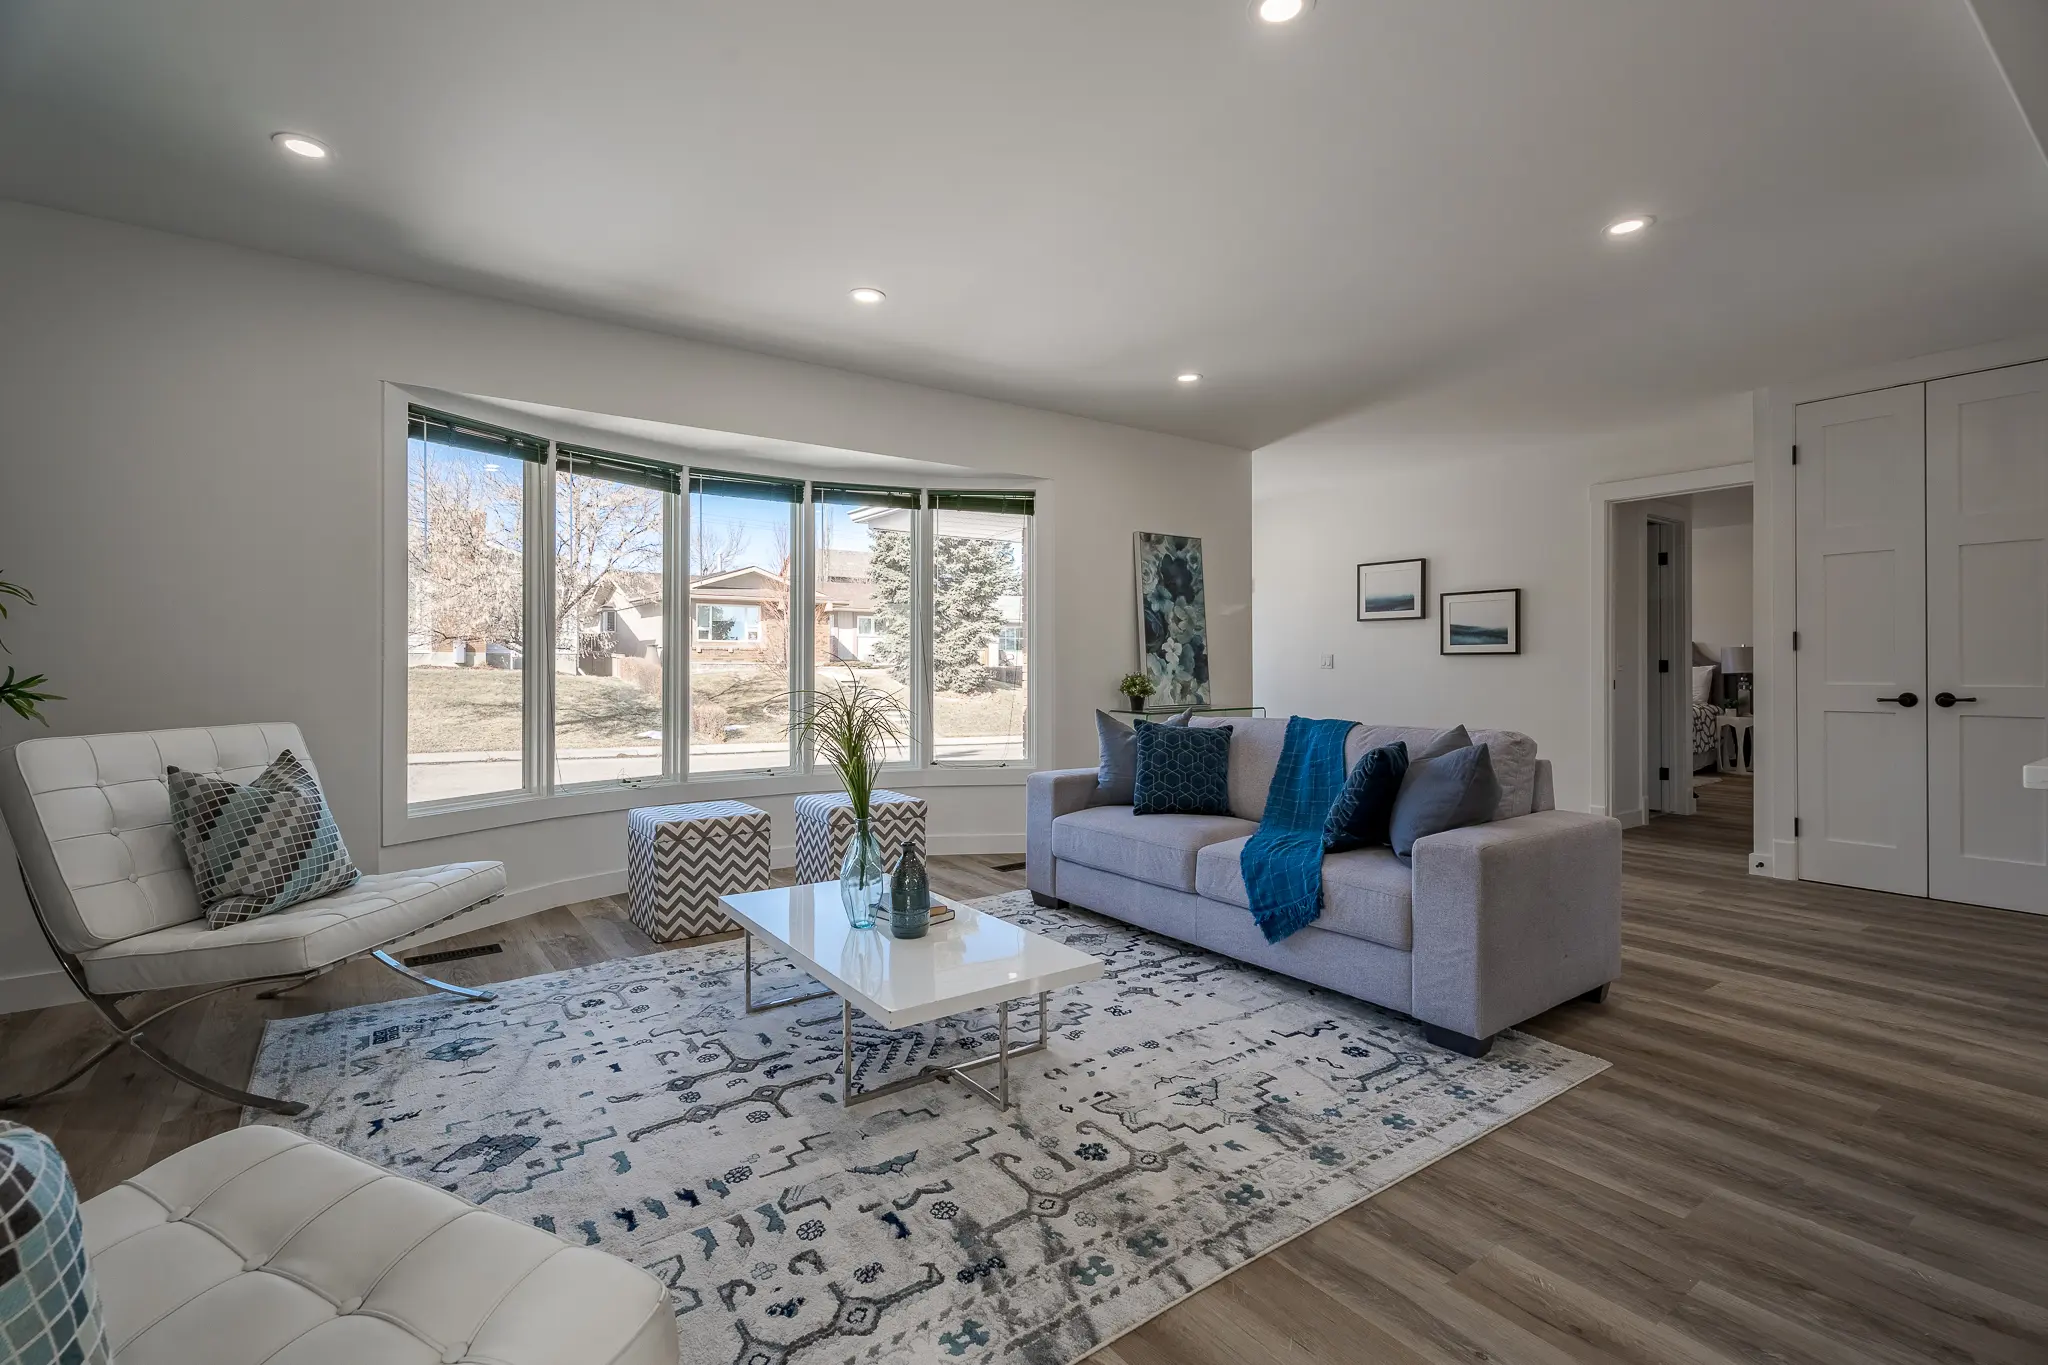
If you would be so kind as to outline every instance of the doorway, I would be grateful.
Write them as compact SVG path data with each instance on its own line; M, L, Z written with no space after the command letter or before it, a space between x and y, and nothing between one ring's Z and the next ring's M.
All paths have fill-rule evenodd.
M1750 808L1751 772L1758 759L1753 737L1753 517L1750 465L1596 486L1593 499L1599 541L1596 583L1603 616L1594 732L1599 753L1594 809L1631 826L1658 820L1698 818L1702 792L1712 790L1711 808L1724 820L1735 807Z

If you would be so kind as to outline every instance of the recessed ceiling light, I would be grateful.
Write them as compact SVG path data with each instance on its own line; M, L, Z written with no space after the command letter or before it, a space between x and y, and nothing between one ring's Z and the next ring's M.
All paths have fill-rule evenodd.
M317 160L329 157L329 149L320 142L304 135L288 132L273 133L272 141L285 150L300 157Z
M869 305L878 304L884 300L886 296L880 289L869 287L857 287L850 290L850 296L854 302Z
M1605 230L1607 235L1614 237L1626 236L1641 232L1656 220L1649 216L1630 216L1610 224Z
M1203 377L1198 373L1194 372L1182 372L1177 377L1177 382L1182 385L1194 385L1199 383Z
M1254 0L1252 8L1255 17L1264 22L1274 24L1291 22L1313 6L1314 0Z

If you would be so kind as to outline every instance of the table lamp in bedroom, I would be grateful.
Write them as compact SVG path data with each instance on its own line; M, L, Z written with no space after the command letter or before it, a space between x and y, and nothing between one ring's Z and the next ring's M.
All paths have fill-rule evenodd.
M1721 670L1738 714L1748 715L1751 709L1754 666L1754 647L1750 645L1725 646L1721 654Z

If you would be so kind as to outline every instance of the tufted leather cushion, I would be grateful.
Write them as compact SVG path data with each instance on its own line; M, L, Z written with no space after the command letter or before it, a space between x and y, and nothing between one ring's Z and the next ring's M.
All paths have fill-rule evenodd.
M201 985L310 971L340 961L439 922L503 891L506 872L498 862L471 862L400 872L366 875L342 891L254 919L213 929L203 917L123 940L79 955L90 987L103 995Z
M0 803L54 938L68 951L78 953L197 918L202 909L172 823L165 767L221 776L238 783L252 782L287 747L303 758L308 753L296 725L270 723L209 728L35 739L19 743L0 764Z
M82 1206L86 1246L101 1293L115 1365L452 1365L457 1361L520 1365L676 1365L679 1350L668 1293L656 1280L624 1261L561 1240L283 1129L256 1125L222 1134L179 1152Z

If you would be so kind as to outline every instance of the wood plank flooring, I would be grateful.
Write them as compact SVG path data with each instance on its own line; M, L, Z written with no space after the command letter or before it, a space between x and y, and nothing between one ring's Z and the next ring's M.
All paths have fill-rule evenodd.
M2048 918L1748 876L1749 783L1730 778L1700 791L1700 814L1631 831L1626 842L1625 974L1604 1006L1565 1006L1531 1023L1532 1032L1609 1059L1610 1071L1233 1274L1095 1354L1096 1365L1246 1365L1311 1360L1381 1365L1570 1361L1654 1365L2048 1362ZM88 1194L237 1119L234 1111L119 1053L70 1090L18 1116L52 1132ZM408 993L412 986L375 965L355 964L276 1003L231 996L174 1017L163 1043L223 1075L245 1076L265 1019ZM595 901L514 922L475 937L504 943L503 954L434 968L467 985L652 951L613 901ZM0 1019L0 1083L11 1089L85 1054L98 1029L82 1005ZM934 885L959 897L1019 887L1014 855L934 860Z

